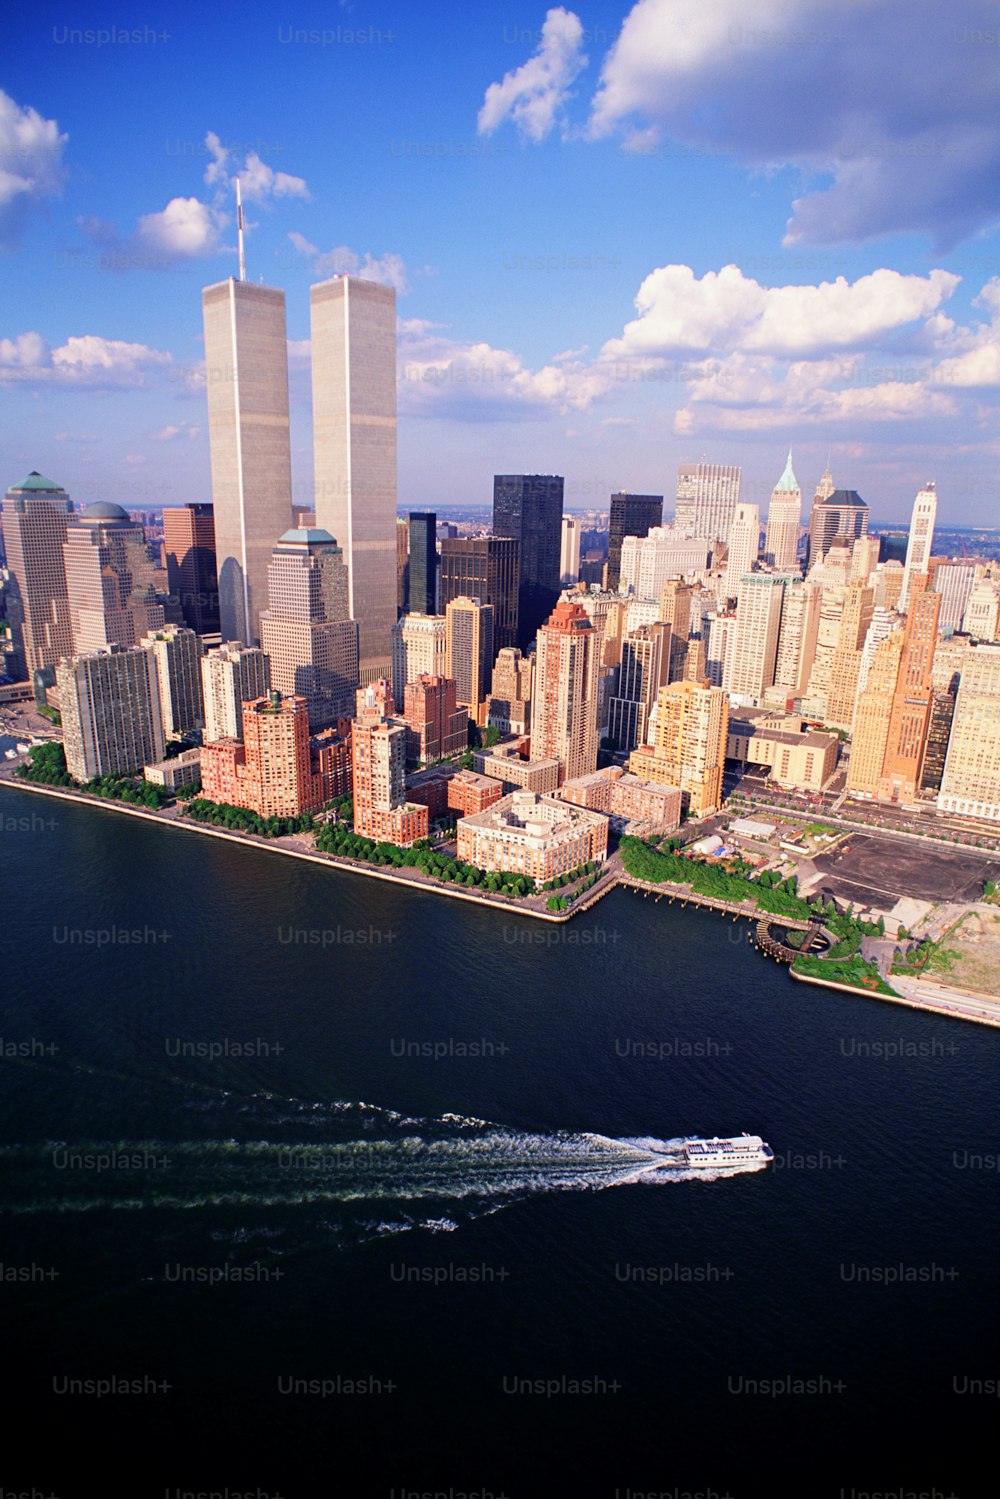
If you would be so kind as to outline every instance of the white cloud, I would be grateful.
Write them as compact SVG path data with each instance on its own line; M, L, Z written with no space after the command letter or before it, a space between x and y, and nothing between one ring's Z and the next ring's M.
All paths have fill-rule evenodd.
M101 268L111 270L162 269L217 253L222 249L220 230L225 221L225 215L194 197L171 199L164 209L141 216L133 234L122 239L112 223L92 217L80 219L81 227L90 239L101 248Z
M952 292L961 278L939 269L924 277L880 269L849 284L844 277L814 286L764 287L732 264L698 279L687 265L670 265L656 269L646 277L634 299L640 317L626 325L621 337L607 341L602 352L603 361L755 351L788 356L872 347L895 331L931 315Z
M548 364L533 372L513 351L494 348L487 343L458 342L436 332L401 328L399 343L399 405L401 414L471 421L542 419L550 415L583 410L608 390L610 382L606 374L578 363Z
M205 138L205 144L211 157L204 174L205 183L218 189L221 194L231 194L236 176L240 178L243 199L261 204L273 198L295 197L309 201L311 195L304 179L272 168L263 161L255 149L245 151L242 167L238 163L239 153L223 143L216 132L208 131Z
M571 86L587 64L588 58L582 53L583 27L576 14L560 6L547 11L536 53L520 67L505 74L502 82L489 84L478 117L478 129L481 134L490 135L510 117L523 136L538 143L551 132L571 92Z
M366 252L363 256L345 246L339 246L328 252L324 252L293 230L287 237L297 252L308 262L314 275L322 278L348 274L394 287L399 294L406 294L410 289L405 263L400 255L390 251L378 257Z
M757 0L752 9L740 0L637 0L604 63L588 127L592 138L618 134L635 148L649 150L664 138L707 147L753 166L796 165L810 175L833 178L793 201L787 243L833 244L907 230L927 231L940 248L997 221L1000 139L995 124L1000 104L1000 69L997 65L995 0L908 0L871 0L849 7L836 0Z
M0 384L52 384L94 390L145 385L150 371L172 365L172 354L141 344L94 335L74 335L54 349L35 331L0 341Z
M12 251L19 247L30 215L40 210L45 200L60 195L65 175L63 152L69 136L60 134L56 120L46 120L31 106L20 107L5 91L0 90L0 250Z
M200 435L202 428L185 422L177 425L168 425L154 433L150 434L152 440L160 442L171 442L181 438L195 439Z

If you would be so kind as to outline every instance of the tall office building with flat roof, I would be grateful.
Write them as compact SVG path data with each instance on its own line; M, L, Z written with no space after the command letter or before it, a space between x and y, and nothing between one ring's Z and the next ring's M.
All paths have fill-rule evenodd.
M901 612L906 612L913 576L929 573L937 506L937 498L935 484L929 481L918 493L914 501L908 538L901 596L899 606Z
M437 570L436 515L432 512L410 512L408 524L408 562L406 611L431 615L436 612L437 585Z
M704 537L717 540L727 540L740 496L741 466L712 464L703 461L695 465L681 464L678 469L674 525L681 535Z
M267 569L275 541L292 525L286 324L284 292L232 278L204 289L202 293L210 449L221 632L224 640L239 640L249 645L259 644L259 616L267 603Z
M622 546L625 537L645 537L652 528L661 526L664 496L615 492L610 499L607 589L614 593L619 587Z
M516 647L518 632L519 560L520 548L519 541L506 537L442 538L440 557L440 607L443 612L449 603L459 597L475 597L494 607L494 651Z
M351 715L358 681L358 625L348 617L348 578L342 550L325 529L293 527L277 540L268 572L269 607L261 617L261 643L270 660L271 688L286 696L306 699L310 730L316 733Z
M163 510L164 548L170 594L178 600L185 624L200 634L210 634L219 630L218 589L214 516L212 504L189 503L177 506L165 506Z
M310 287L316 525L337 538L348 566L349 614L359 625L360 679L363 686L391 672L391 633L397 617L396 464L396 294L392 288L350 276L339 276Z
M520 542L519 563L518 646L523 650L531 649L538 631L554 609L560 590L560 567L564 480L560 475L494 475L493 536L514 538Z

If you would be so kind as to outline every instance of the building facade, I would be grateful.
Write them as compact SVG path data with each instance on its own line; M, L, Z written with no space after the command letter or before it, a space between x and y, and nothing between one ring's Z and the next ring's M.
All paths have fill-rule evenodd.
M1000 822L1000 644L983 644L971 651L962 671L957 693L946 760L937 805L944 812Z
M267 569L274 543L292 524L286 317L283 291L231 278L204 289L202 297L215 540L218 577L220 629L224 640L237 640L247 645L259 644L259 616L267 604Z
M525 875L540 884L592 862L603 862L607 853L608 819L552 797L539 796L532 791L517 791L503 797L486 811L462 818L457 824L457 858L487 871Z
M349 616L357 622L359 633L359 668L362 685L391 671L391 633L396 617L396 294L393 288L350 276L339 276L310 287L316 524L337 538L343 548L349 576Z
M443 612L448 603L459 597L475 597L494 608L494 650L515 648L518 643L519 560L520 542L510 537L491 536L468 538L446 537L440 543L440 606Z
M34 470L21 484L13 486L7 493L2 508L3 538L10 578L7 594L7 611L13 639L13 665L15 673L30 678L37 670L56 666L63 657L73 654L74 638L65 571L64 546L69 528L77 524L72 502L64 489Z
M405 685L402 718L407 730L406 752L408 761L427 764L464 751L468 743L468 715L466 709L457 704L455 681L446 677L421 675Z
M645 537L654 527L660 527L662 522L663 495L642 495L616 491L610 496L609 538L606 588L611 592L617 592L620 586L622 548L625 537Z
M798 546L801 517L801 492L792 467L792 456L789 450L786 466L771 495L768 511L765 545L765 558L771 566L780 571L796 571L798 566Z
M724 690L709 683L684 680L661 689L650 743L632 752L629 762L630 773L661 784L681 787L686 807L692 817L708 815L721 805L729 712L728 696Z
M240 642L228 642L202 656L201 664L205 743L225 739L241 740L243 731L243 704L269 694L271 686L269 657L259 648L243 646Z
M517 644L523 651L530 649L538 630L550 614L558 599L564 484L563 477L552 475L496 475L494 479L493 536L515 539L519 544L519 578L517 639L513 643L504 639L503 644Z
M185 624L199 634L215 634L220 628L214 512L211 504L191 503L177 506L165 506L163 510L164 549L170 595L177 599Z
M163 759L165 747L156 661L151 651L113 646L108 649L65 657L56 669L67 769L73 778L84 783L96 777L129 775Z
M470 717L478 724L484 715L495 657L493 608L476 598L460 597L450 601L446 607L446 649L445 676L455 683L458 704L467 709Z
M166 623L163 605L155 590L156 567L142 525L133 522L123 508L111 503L99 502L83 508L77 525L69 528L63 550L75 653L106 649L110 645L135 646L146 633L160 629Z
M261 643L270 660L271 685L285 696L306 698L313 733L350 715L359 678L358 624L350 618L348 576L342 550L325 529L296 527L285 532L276 543L268 570L268 608L261 616Z
M140 643L144 649L151 651L156 661L164 735L168 742L182 739L186 735L197 732L204 727L204 707L201 668L201 642L196 632L186 627L170 624L144 637Z
M532 703L531 740L534 757L555 759L560 763L560 780L575 778L596 768L598 748L598 695L600 635L580 604L564 601L557 604L547 622L538 630Z

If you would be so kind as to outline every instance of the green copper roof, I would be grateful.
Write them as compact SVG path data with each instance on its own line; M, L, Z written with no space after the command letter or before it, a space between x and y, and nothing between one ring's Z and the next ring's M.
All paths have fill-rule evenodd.
M792 456L790 449L783 474L775 487L777 491L781 491L786 492L799 490L799 486L794 474L792 466Z
M15 490L22 491L46 491L64 493L63 487L33 470L21 484L14 486Z

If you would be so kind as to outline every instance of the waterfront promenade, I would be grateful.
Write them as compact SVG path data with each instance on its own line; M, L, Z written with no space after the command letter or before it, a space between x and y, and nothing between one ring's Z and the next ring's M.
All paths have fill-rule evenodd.
M758 921L769 913L762 913L752 898L736 903L697 893L690 886L642 881L624 872L617 854L609 856L595 885L564 912L551 912L543 909L546 894L519 898L467 888L459 889L413 868L387 869L316 851L308 846L308 834L269 839L253 834L209 826L181 816L178 803L156 811L72 790L42 785L17 778L15 764L0 767L0 786L143 819L196 835L214 837L299 859L343 872L395 883L425 894L443 897L559 925L590 908L617 886L678 906L699 906L736 920ZM788 970L795 981L838 990L864 998L887 1001L957 1019L1000 1028L1000 1003L994 1004L985 996L892 978L902 992L892 996ZM805 930L812 924L804 920L782 917L773 919L777 924ZM775 961L785 961L758 945L761 951Z

